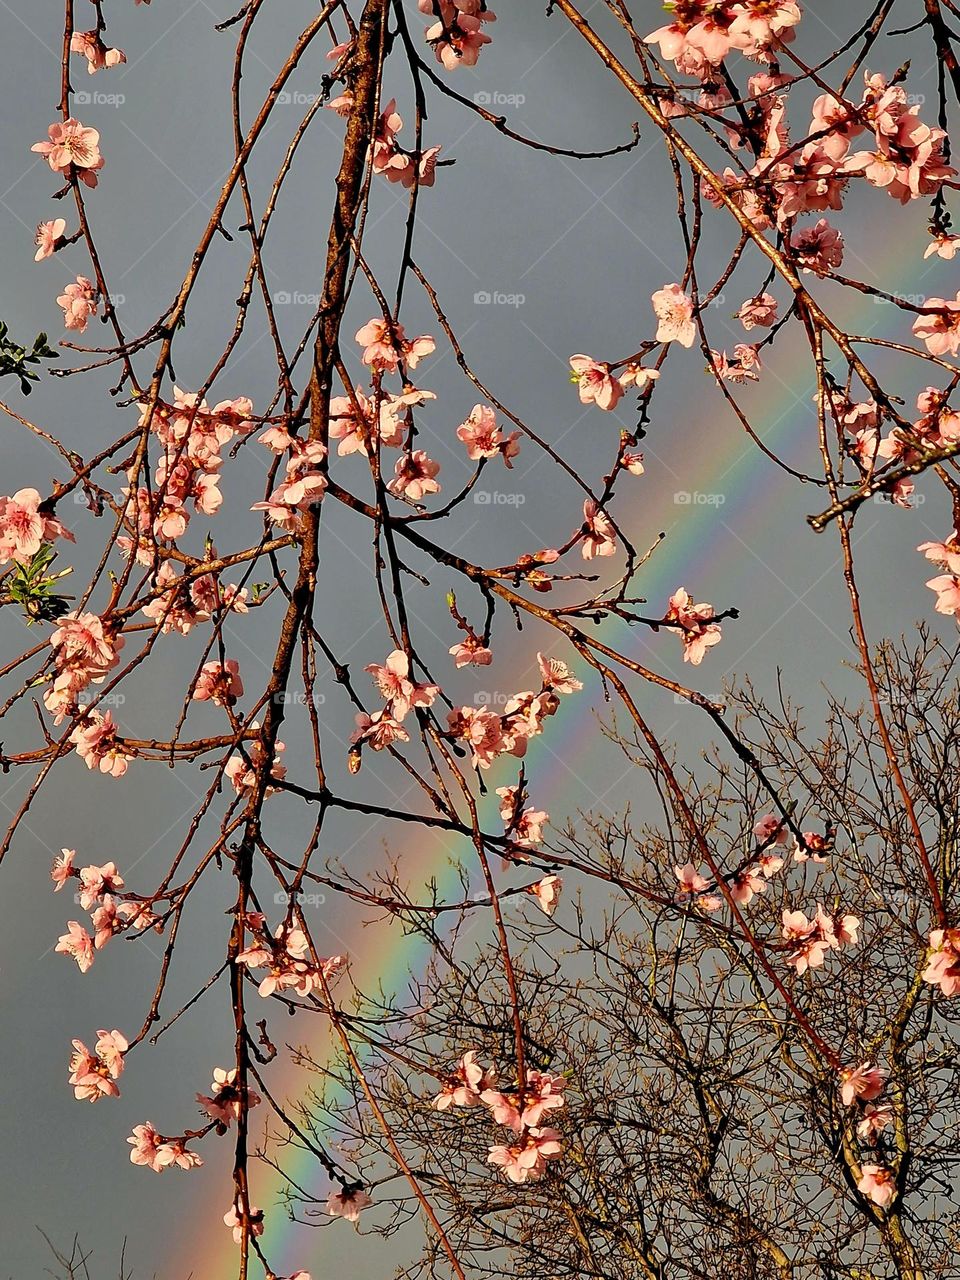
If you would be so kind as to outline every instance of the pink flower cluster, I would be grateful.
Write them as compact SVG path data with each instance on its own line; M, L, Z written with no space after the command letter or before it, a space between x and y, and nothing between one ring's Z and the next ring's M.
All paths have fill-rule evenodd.
M802 911L784 909L782 915L781 934L787 945L787 963L794 967L798 975L823 964L828 951L857 943L860 920L853 915L840 912L827 913L818 903L815 916L809 920Z
M27 564L45 543L53 543L58 537L74 542L74 537L52 513L41 509L41 496L35 488L22 488L9 497L0 496L0 565L13 561L18 564Z
M85 276L77 276L75 281L66 286L63 293L57 297L57 302L64 312L64 325L67 330L74 330L80 333L84 333L89 319L97 314L98 306L98 295L96 285Z
M71 36L70 51L86 58L88 65L87 69L89 74L94 74L100 70L126 63L126 56L120 49L107 47L98 30L82 32L74 31Z
M719 643L722 637L720 625L712 620L716 617L713 605L705 603L697 604L684 588L680 587L669 599L667 612L664 616L664 623L670 623L679 630L683 646L683 660L694 665L701 663L708 649Z
M505 786L496 789L496 793L500 798L499 812L505 826L505 834L516 844L524 848L534 848L543 842L543 826L549 822L548 812L521 807L521 791L517 786Z
M231 707L243 693L243 685L239 673L239 663L234 659L227 659L223 662L213 661L204 664L192 691L192 700L203 701L211 701L214 705Z
M672 10L673 21L649 34L645 39L648 44L658 45L662 57L675 63L679 72L709 81L716 67L734 50L754 59L771 60L777 47L793 39L795 25L802 19L799 4L774 0L747 0L741 3L717 3L713 0L677 0L668 7Z
M289 436L286 451L272 435L269 443L261 436L260 441L277 452L288 451L283 482L271 493L268 500L253 504L251 509L266 511L271 522L287 532L295 531L300 526L300 513L319 503L327 487L327 477L323 469L326 456L326 447L320 441L303 441Z
M80 886L77 898L83 909L91 913L93 936L77 921L68 921L68 932L59 938L55 951L73 957L81 972L87 972L94 962L95 950L102 950L113 936L129 926L139 929L160 928L159 922L147 903L132 896L119 894L125 883L112 860L102 865L91 864L79 869L74 867L76 851L64 848L51 869L51 878L58 893L70 879L78 879Z
M134 1127L132 1134L127 1140L131 1145L130 1159L132 1163L149 1168L158 1173L173 1165L185 1170L202 1166L203 1162L200 1156L186 1147L186 1135L173 1138L164 1138L157 1131L150 1121Z
M76 1099L94 1103L105 1097L118 1097L120 1092L115 1082L124 1070L124 1055L128 1048L128 1040L117 1030L109 1031L100 1029L93 1053L79 1039L73 1039L74 1050L69 1063L69 1084L73 1086Z
M272 937L267 931L265 917L260 913L248 913L245 917L245 925L253 935L253 943L238 955L237 962L251 968L268 968L269 972L259 983L258 992L263 998L288 989L305 998L315 993L322 993L326 983L342 970L346 962L344 956L321 958L316 966L310 957L310 944L302 929L281 924L277 927Z
M210 1096L197 1093L196 1098L204 1113L216 1123L224 1131L228 1128L233 1120L239 1119L242 1107L241 1093L237 1081L237 1069L214 1068ZM252 1108L260 1104L262 1100L256 1092L247 1087L246 1094L247 1107Z
M475 66L483 45L491 42L491 37L483 33L482 24L495 21L497 16L486 8L484 0L456 0L455 4L448 0L418 0L418 9L425 14L439 14L439 20L426 30L425 38L433 48L437 60L450 72L461 66Z
M615 409L628 386L635 385L640 393L660 377L659 370L645 368L634 363L628 363L618 376L612 373L609 365L582 354L570 356L571 380L577 386L580 399L583 404L594 403L599 408L606 411Z
M247 613L247 588L221 584L215 574L207 574L188 580L178 576L170 560L164 560L153 580L154 597L143 606L143 615L157 622L163 634L173 631L186 636L194 626L208 621L215 615L224 612ZM213 558L216 554L211 547L209 554Z
M727 167L721 176L729 195L759 229L775 225L784 231L799 214L841 209L846 185L852 176L861 176L872 185L887 192L902 203L934 194L956 172L944 160L944 131L924 125L901 85L889 85L883 76L867 73L861 102L855 105L825 92L814 101L806 142L797 149L791 145L787 128L785 96L776 92L784 84L784 76L762 73L749 77L748 92L761 118L758 127L764 144L752 167L743 172ZM843 238L824 218L813 227L791 231L790 246L804 270L824 275L841 264ZM872 148L854 152L850 150L852 140L869 129L873 134ZM727 130L736 145L746 146L747 138L738 127ZM703 105L721 106L731 100L724 90ZM720 198L709 187L704 194L716 204ZM673 102L670 114L682 113L684 108ZM709 70L710 63L701 61L701 70Z
M396 99L391 99L379 118L370 151L373 171L384 176L389 181L410 189L416 183L423 188L434 186L437 158L442 148L436 145L419 153L408 152L397 143L396 136L403 124L402 118L396 111Z
M420 684L410 678L409 658L402 650L395 650L390 653L382 666L375 664L368 665L365 670L371 674L382 696L386 701L385 711L388 717L396 723L402 722L413 708L429 708L440 692L439 686L432 684Z
M495 412L491 407L479 404L474 406L469 416L457 429L457 435L466 448L468 458L472 461L491 459L499 454L508 468L512 467L511 459L519 454L520 448L517 442L520 435L519 430L512 432L508 438L503 437L502 429L496 424Z
M245 744L246 758L240 754L232 755L225 766L224 772L238 795L249 794L255 786L257 773L263 758L263 747L259 739ZM279 782L286 776L286 767L275 758L285 750L285 744L278 740L274 745L274 758L270 775L273 780ZM256 731L261 727L257 721L252 721L249 726L250 731ZM269 796L276 793L277 788L268 787L264 793Z
M196 395L174 387L174 405L155 404L150 420L150 428L164 447L155 472L155 490L151 493L145 485L134 488L136 476L130 472L125 518L137 533L136 543L127 538L120 543L127 552L134 551L140 564L153 565L154 555L151 539L174 542L185 534L190 517L185 504L192 500L194 510L212 518L222 506L219 471L223 464L222 449L236 434L248 431L254 425L248 420L254 406L247 397L222 401L211 408ZM140 423L145 423L150 410L145 409Z
M360 391L355 390L351 397L341 396L331 398L329 431L330 437L339 441L337 452L341 457L360 451L368 455L375 450L378 439L381 447L401 448L411 424L411 409L437 397L433 392L418 389L405 382L403 392L398 395L388 393L381 396L378 414L374 414L374 403ZM414 340L414 344L433 340L421 338Z
M512 1130L516 1141L490 1146L487 1162L500 1168L509 1180L517 1184L540 1180L546 1171L548 1162L560 1158L562 1151L561 1135L554 1129L542 1127L543 1118L565 1105L564 1091L566 1084L564 1078L533 1070L527 1072L523 1090L514 1089L505 1094L496 1088L496 1071L477 1064L475 1049L463 1055L432 1105L442 1111L454 1107L486 1105L494 1122Z
M92 684L102 684L109 672L119 664L119 654L124 645L123 637L97 615L72 611L63 616L50 638L56 672L54 679L43 695L44 704L59 724L65 716L75 716L80 713L79 694Z
M549 677L545 677L539 694L528 691L519 693L509 699L500 714L487 707L465 706L454 708L448 713L448 728L453 737L464 742L470 751L473 766L487 770L499 756L507 754L522 758L525 754L529 740L543 732L543 720L558 711L560 700L559 695L582 687L579 681L574 680L561 662L566 678L558 678L555 669L548 665ZM541 658L541 669L545 665Z

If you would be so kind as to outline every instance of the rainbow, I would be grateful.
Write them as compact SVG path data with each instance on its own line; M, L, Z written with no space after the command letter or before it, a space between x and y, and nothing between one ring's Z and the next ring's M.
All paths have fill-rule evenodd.
M674 484L668 478L654 488L655 497L644 502L642 527L624 529L639 548L646 546L659 528L668 536L642 571L642 590L656 609L678 585L686 585L696 597L708 596L711 577L740 553L734 538L707 538L712 547L705 550L703 521L686 518L673 502ZM777 473L729 413L697 454L696 475L684 476L684 484L714 490L721 484L725 495L722 519L736 518L749 538L779 526L782 488L766 481ZM595 724L592 702L587 697L566 699L549 731L532 742L525 761L532 802L549 810L556 826L563 822L571 778L584 785ZM230 1192L218 1178L216 1188L200 1200L195 1221L188 1225L173 1274L213 1280L233 1280L238 1250L220 1219ZM254 1199L266 1212L265 1249L281 1276L303 1267L317 1279L321 1272L315 1260L325 1238L315 1230L290 1223L280 1202L284 1179L265 1166L253 1166ZM798 413L805 412L813 422L812 389L806 364L787 382L764 369L760 383L739 393L769 448L789 456L791 436L803 437L795 430ZM352 980L360 990L371 990L388 975L423 964L423 947L395 930L391 939L382 925L380 951L370 951L369 933L357 926L355 937L347 937ZM442 836L425 840L417 828L391 844L409 884L415 888L434 878L440 897L458 892L457 876ZM877 307L866 297L853 320L861 332L909 342L909 320L894 307ZM945 266L938 257L922 261L925 238L916 237L916 248L897 247L902 265L888 290L920 287L924 278ZM322 1192L328 1181L309 1154L288 1153L287 1172L298 1184ZM537 644L531 637L527 651L515 643L520 660L497 671L504 685L528 686ZM277 1098L296 1091L299 1074L291 1065L273 1073L272 1090ZM862 260L884 254L890 246L877 235L858 246ZM644 442L650 477L658 470L650 440ZM953 292L938 285L933 292Z

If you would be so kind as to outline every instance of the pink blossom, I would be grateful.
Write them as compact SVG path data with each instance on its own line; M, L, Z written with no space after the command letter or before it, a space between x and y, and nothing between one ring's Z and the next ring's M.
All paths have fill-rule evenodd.
M263 745L258 739L245 744L249 764L243 756L238 754L230 757L224 771L238 795L248 794L256 785L256 775L263 756ZM286 768L277 758L285 751L285 744L278 740L274 745L274 760L272 764L270 776L274 781L282 781L286 774ZM253 732L260 728L258 721L252 721L249 727ZM275 794L277 789L268 787L266 791L267 795Z
M49 141L38 142L31 147L32 151L41 155L46 159L51 169L68 177L75 176L91 188L97 186L97 172L104 163L99 147L100 135L96 129L82 125L77 119L70 117L66 121L52 123L48 130Z
M625 365L622 371L618 376L623 388L633 384L641 394L645 393L660 376L660 371L656 369L649 369L632 362Z
M864 1164L861 1168L861 1175L857 1183L858 1190L874 1203L883 1208L888 1207L895 1197L896 1191L896 1185L893 1172L888 1168L872 1164Z
M102 1030L98 1032L98 1039L95 1052L91 1053L82 1041L73 1039L74 1051L70 1058L68 1083L73 1086L76 1099L94 1103L105 1097L118 1097L120 1092L115 1082L124 1070L124 1055L128 1047L127 1039L117 1030L110 1032Z
M569 361L572 372L571 381L578 385L579 396L582 403L594 403L602 410L613 410L625 391L619 379L611 373L608 364L597 362L587 355L578 354L570 357Z
M100 903L92 913L92 921L95 931L94 942L96 950L102 949L116 933L122 932L122 926L118 914L118 904L116 898L110 894L106 894Z
M360 1186L344 1187L344 1189L330 1193L325 1206L327 1214L334 1218L339 1217L352 1222L357 1222L360 1214L364 1209L371 1206L373 1202L369 1195Z
M405 742L409 741L409 735L402 725L390 716L384 708L370 715L361 711L355 715L356 728L351 738L353 744L368 743L374 751L382 750L396 741Z
M935 237L927 246L924 252L924 260L935 254L943 259L952 260L960 248L960 236L943 233Z
M122 745L116 737L116 728L110 710L103 714L95 710L86 715L81 723L71 732L69 740L75 745L78 756L84 761L89 769L96 769L118 779L126 773L130 757L125 754Z
M165 1144L171 1158L171 1164L185 1170L202 1167L203 1161L197 1153L186 1148L184 1139L179 1137L170 1140Z
M35 261L40 261L52 255L57 249L59 240L65 235L66 223L64 219L60 218L54 220L42 222L36 227L35 242L38 247L35 256Z
M839 1073L841 1085L840 1089L841 1099L844 1105L851 1106L858 1099L865 1101L874 1101L882 1092L886 1083L886 1072L868 1060L856 1066L843 1067Z
M693 318L694 312L693 304L678 283L666 285L652 294L651 302L658 321L656 340L662 343L676 341L686 348L691 347L696 339L697 331Z
M931 932L926 967L922 975L923 981L939 986L944 996L949 997L960 994L960 929L936 929Z
M481 30L481 17L475 17L461 10L456 12L451 22L440 21L428 28L425 34L427 42L432 45L437 60L450 72L461 66L475 66L484 43L490 43L491 38ZM488 21L496 16L485 10L482 19Z
M741 306L737 314L745 330L749 331L758 326L769 327L776 323L778 306L777 300L767 292L763 293L745 301Z
M481 1092L491 1088L495 1080L495 1074L492 1069L481 1067L476 1061L476 1050L470 1050L463 1054L451 1076L446 1081L439 1095L434 1098L432 1105L438 1110L446 1110L453 1106L470 1106L479 1105L481 1101Z
M394 479L389 482L387 489L395 496L405 498L413 502L421 501L426 495L440 492L441 487L435 478L440 469L440 464L429 458L425 451L419 449L403 454L396 462Z
M406 339L403 327L380 318L374 318L356 332L355 340L363 348L361 360L375 370L392 373L396 372L401 362L409 369L415 368L421 358L435 351L434 338L427 336L421 336L411 340Z
M678 896L697 893L707 888L709 882L691 861L681 866L675 866L674 871L679 883Z
M960 577L953 574L936 576L924 584L936 593L937 599L934 606L937 612L948 615L960 615Z
M402 650L394 650L387 658L383 667L372 663L364 669L372 675L382 696L387 700L389 713L397 722L402 721L413 707L430 707L439 693L439 686L430 684L419 684L409 678L409 659Z
M811 968L818 967L823 964L826 953L833 944L823 933L818 919L809 920L802 911L784 909L782 913L781 935L788 944L787 963L795 968L799 976Z
M149 1168L159 1173L173 1161L174 1153L170 1146L164 1142L160 1135L151 1123L148 1121L134 1127L132 1134L126 1141L133 1146L129 1156L132 1163Z
M759 56L762 51L793 39L793 28L801 21L801 12L798 4L789 0L745 0L730 7L733 18L728 30L728 36L732 45L752 57Z
M938 357L955 356L960 348L960 291L955 300L947 301L938 297L926 298L924 313L918 316L912 327L913 334L924 342L930 354Z
M548 1128L541 1129L535 1128L529 1131L524 1141L511 1146L499 1145L491 1147L488 1156L488 1163L500 1167L507 1178L512 1182L520 1184L530 1181L536 1181L543 1177L549 1161L560 1158L562 1151L560 1135L556 1130Z
M84 333L90 316L96 316L98 307L96 286L87 277L77 276L75 283L68 284L57 300L58 305L64 310L64 324L66 329Z
M747 905L755 895L765 892L766 887L765 878L760 873L760 869L755 863L738 872L732 879L729 886L731 895L736 902L741 905Z
M99 32L95 30L84 32L72 32L70 46L71 52L85 57L88 62L88 73L93 74L102 69L112 67L126 62L126 58L122 50L107 47L100 37Z
M99 866L92 864L81 869L78 875L81 883L80 903L85 910L89 910L102 899L105 893L116 893L124 887L125 881L118 873L115 863L111 861Z
M214 1068L211 1089L211 1097L197 1093L196 1098L202 1109L209 1117L225 1127L229 1127L232 1121L239 1119L242 1109L240 1090L236 1083L237 1077L237 1068L227 1069ZM262 1098L248 1086L246 1094L248 1107L252 1108L260 1104Z
M68 933L59 937L55 952L71 956L76 962L81 973L86 973L91 968L94 961L94 950L93 937L76 921L68 921Z
M758 820L753 829L756 840L762 848L772 845L783 845L787 843L788 831L786 821L774 814L767 814Z
M70 878L76 874L73 866L76 855L76 850L63 848L59 857L55 859L51 872L51 877L55 886L54 892L59 892Z
M192 699L199 701L209 700L218 706L232 706L243 693L243 686L239 671L239 663L234 659L226 659L225 662L213 661L204 664L193 688Z
M821 218L813 227L806 227L795 231L790 240L790 247L794 251L803 271L823 276L841 265L843 256L843 238L839 231L831 226L826 219Z
M43 510L40 493L35 488L23 488L14 493L12 497L0 497L0 565L12 560L22 564L28 563L45 542L52 543L59 537L74 542L74 537L49 510Z
M545 811L536 811L531 808L525 809L518 813L519 789L514 786L506 786L495 789L500 799L499 813L514 844L529 848L539 845L543 839L543 826L549 822L549 814ZM509 861L505 861L505 866L510 865Z
M527 1072L524 1094L524 1106L520 1116L520 1127L532 1127L540 1125L546 1113L563 1107L565 1103L563 1093L567 1083L563 1076L554 1076L532 1069Z
M676 63L680 71L706 79L712 67L722 62L731 49L731 41L727 31L729 19L722 11L710 12L702 4L679 6L671 24L659 28L645 37L646 44L659 44L661 57Z
M558 875L548 875L535 884L528 887L527 891L535 897L542 911L548 916L552 916L560 899L563 881Z
M614 555L617 549L616 536L613 524L609 518L597 505L593 499L586 499L583 506L584 521L581 551L584 560L591 560L596 557L606 557Z
M496 425L494 410L488 406L477 404L473 409L467 420L458 427L457 436L466 447L468 458L474 462L482 458L492 458L500 454L507 466L512 467L510 459L519 453L519 447L516 443L520 432L513 432L508 439L504 440L501 428Z
M868 1104L863 1109L863 1117L857 1124L857 1133L861 1140L867 1142L874 1142L879 1133L893 1123L894 1115L892 1108L887 1104L876 1105Z
M574 678L568 667L562 660L545 656L538 652L537 659L545 689L550 689L559 694L567 694L583 689L582 682Z
M244 1236L242 1212L235 1202L223 1217L224 1224L232 1228L233 1240L238 1244L242 1243ZM262 1235L264 1230L264 1211L250 1203L246 1221L249 1228L249 1235L254 1238Z
M679 628L683 647L683 660L694 665L700 665L709 648L719 643L722 637L719 624L712 621L715 616L715 611L712 605L705 603L696 604L684 588L680 587L670 598L664 621L673 623Z
M493 659L492 651L484 645L483 641L474 636L467 636L449 649L449 653L454 657L455 665L458 669L468 665L481 666L490 665Z

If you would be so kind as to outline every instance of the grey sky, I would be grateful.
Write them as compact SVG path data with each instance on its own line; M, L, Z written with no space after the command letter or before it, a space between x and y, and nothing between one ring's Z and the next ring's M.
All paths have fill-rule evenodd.
M229 1003L219 989L154 1048L129 1064L119 1103L75 1104L65 1078L71 1037L90 1040L99 1026L139 1028L155 975L160 943L113 945L85 978L53 948L74 904L50 892L49 861L66 844L91 861L115 860L132 887L157 881L205 779L135 764L122 782L96 778L71 759L31 813L2 872L0 950L0 1158L6 1164L0 1213L5 1275L32 1280L49 1261L37 1224L62 1244L76 1232L96 1251L95 1278L110 1276L124 1235L138 1275L184 1280L184 1246L229 1206L226 1144L205 1143L205 1170L160 1178L129 1165L125 1136L144 1118L172 1129L193 1122L193 1096L230 1054ZM455 161L422 196L415 250L480 378L593 480L615 449L617 423L579 404L565 364L572 351L619 358L652 334L649 295L684 269L668 167L652 127L629 155L577 163L519 148L452 103L433 97L424 137ZM802 518L823 499L761 461L704 373L697 350L672 357L644 448L648 469L615 509L637 546L648 546L663 529L669 536L639 585L658 612L676 585L743 614L697 674L683 668L676 639L637 632L627 639L641 660L717 693L724 676L746 672L768 690L779 666L798 699L816 704L820 680L845 685L853 658L833 536L813 536ZM239 0L155 0L150 8L106 0L109 41L127 51L127 66L89 78L76 62L74 87L114 98L76 105L81 120L100 129L107 167L86 203L126 331L143 332L173 297L233 154L227 103L234 35L213 32ZM50 203L54 175L29 149L57 116L63 12L59 0L0 0L0 233L2 317L22 342L41 329L62 337L56 294L88 265L82 245L34 265L33 225L62 212L73 230L76 213ZM492 46L451 81L465 95L484 94L531 138L596 150L625 141L638 111L563 21L538 4L501 4ZM488 467L489 504L468 504L443 533L481 563L560 543L578 523L578 492L527 444L513 472ZM265 259L286 336L306 323L319 282L343 122L321 111L288 188ZM933 612L916 543L946 533L950 514L940 501L907 514L875 504L857 522L861 580L874 638ZM371 588L367 531L343 512L325 525L321 626L355 673L389 649ZM953 293L951 264L921 262L921 222L872 191L842 216L849 272L900 289ZM248 248L243 236L217 244L175 350L178 384L190 390L206 378L232 327ZM8 380L0 395L88 456L134 423L134 411L110 405L105 376L46 380L25 403ZM784 342L744 404L759 406L756 424L793 465L817 470L811 389ZM448 493L469 473L452 431L480 397L460 376L423 296L410 284L406 331L435 333L439 350L419 380L439 394L426 431ZM632 788L599 752L574 756L574 726L565 724L530 784L546 794L555 820L594 803L616 810ZM222 958L232 886L227 871L204 882L187 923L167 1010L189 995ZM132 730L166 723L196 646L171 636L117 717ZM247 57L244 118L250 121L278 62L317 7L301 0L272 4ZM305 60L251 172L258 210L289 137L327 65L318 54ZM248 393L260 411L277 380L258 310L212 400ZM245 509L261 495L266 460L253 445L224 471L225 512L213 528L222 549L254 527ZM518 637L504 617L492 674L452 679L464 698L521 687L538 645L535 631ZM0 492L63 477L55 456L5 419ZM267 609L231 624L230 637L250 690L265 682L277 613ZM378 183L367 241L374 268L390 281L405 210L398 191ZM411 594L421 644L439 671L454 637L443 607L444 575L432 574L433 590ZM396 831L364 821L334 822L323 852L372 868ZM344 1227L304 1241L303 1266L344 1259L360 1277L385 1274ZM707 321L716 348L740 339L732 313L762 280L757 262L744 269ZM659 732L693 750L704 738L691 710L646 693ZM79 541L64 558L81 576L96 560L105 528L78 506L64 512ZM838 302L861 329L906 338L908 323L891 308ZM355 924L339 907L317 919L318 945L360 941ZM801 39L825 49L838 5L808 3ZM324 731L346 741L353 714L325 675ZM38 638L6 609L0 615L3 660ZM380 763L365 764L361 784L401 796L407 783ZM16 810L29 779L18 773L0 778L0 812ZM312 815L291 803L281 828L295 850ZM923 45L910 78L913 92L933 92L929 52ZM389 85L412 132L410 81L392 70ZM346 325L349 334L376 311L358 288ZM295 717L284 733L293 774L305 737ZM720 219L708 235L717 271L731 235ZM0 734L7 750L36 726L28 715ZM392 957L394 943L367 930L361 945ZM721 502L677 503L677 492L721 495ZM652 2L633 6L658 26L663 11ZM842 6L845 28L869 6L860 3ZM360 484L361 466L344 459L341 475ZM329 738L345 793L357 795ZM244 217L235 200L225 222L234 232ZM889 74L905 55L897 55L871 64ZM108 332L95 323L86 333L93 346ZM407 7L415 34L423 23L412 2ZM907 379L899 392L910 402L918 387ZM579 697L601 705L593 683ZM632 427L629 398L617 418ZM479 621L481 602L462 600Z

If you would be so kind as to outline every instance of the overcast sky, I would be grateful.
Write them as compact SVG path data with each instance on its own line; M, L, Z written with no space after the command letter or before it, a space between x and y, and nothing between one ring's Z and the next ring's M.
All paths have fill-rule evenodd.
M32 1280L50 1260L36 1226L62 1244L76 1233L96 1251L95 1280L111 1275L124 1237L138 1277L184 1280L210 1226L203 1280L227 1280L231 1270L219 1218L230 1202L226 1151L205 1143L203 1171L160 1178L129 1165L125 1135L145 1118L171 1133L193 1121L193 1095L231 1054L227 991L220 990L126 1071L120 1102L91 1107L73 1102L65 1071L72 1036L90 1041L99 1026L138 1029L157 973L157 943L112 946L85 977L53 949L74 904L51 893L49 862L62 845L77 847L83 861L113 860L138 892L159 880L205 778L135 764L122 782L95 777L71 758L31 812L2 871L0 985L5 1031L0 1043L3 1274ZM414 250L481 379L593 481L612 457L619 423L579 404L565 364L572 351L618 358L652 335L650 294L684 270L669 169L652 128L630 154L578 163L517 147L450 102L433 98L424 139L455 161L423 195ZM648 471L618 501L616 514L638 547L668 535L638 584L657 613L677 586L743 615L696 673L683 666L674 636L610 632L646 663L715 694L737 673L769 692L779 668L794 696L816 708L822 682L849 688L853 660L835 536L816 537L803 522L823 494L785 479L745 437L692 351L672 355L644 446ZM106 166L86 205L126 332L143 332L174 296L230 163L232 140L227 106L235 32L214 33L239 0L105 0L109 42L126 50L127 65L90 78L75 64L76 114L100 130ZM76 212L50 203L54 175L29 149L57 116L63 12L60 0L0 1L0 189L1 317L23 343L41 329L62 337L58 292L89 265L82 244L35 265L32 230L39 220ZM453 85L467 96L481 95L528 136L572 148L603 149L627 140L638 110L557 14L547 20L539 3L504 6L478 68L458 70ZM444 527L444 536L472 559L497 563L564 540L579 521L577 490L527 444L513 472L489 466L482 493ZM278 215L265 263L284 334L291 337L307 322L320 281L343 125L331 112L319 112ZM950 514L940 497L910 513L871 503L855 525L870 633L897 633L933 611L916 543L946 533ZM325 516L319 622L338 655L357 671L389 650L369 576L368 531L346 512ZM589 680L577 708L565 707L530 779L532 795L558 823L581 807L615 811L631 794L631 779L600 750L582 751L600 693ZM922 262L922 221L872 191L842 216L849 273L906 292L954 293L952 264ZM178 385L191 390L206 378L232 327L248 250L243 234L217 243L174 353ZM0 394L87 457L135 423L134 411L111 404L106 376L46 380L25 405L9 379ZM784 341L744 401L764 439L799 469L818 470L811 382ZM439 348L418 381L439 393L424 434L450 494L469 473L453 431L479 397L460 375L423 297L410 288L407 333L434 332ZM233 885L227 870L201 884L171 983L170 1012L222 959ZM196 649L170 636L117 715L128 732L162 733ZM363 870L392 852L410 856L420 878L462 849L439 838L427 851L366 820L331 822L323 853ZM406 780L375 760L354 783L342 766L353 715L341 691L321 672L322 720L343 793L411 803ZM542 636L502 620L492 669L448 678L463 700L493 698L526 687ZM273 0L250 48L244 81L246 122L315 4ZM358 1277L382 1276L387 1262L338 1223L332 1231L291 1233L282 1256L321 1275L341 1257ZM304 61L251 170L256 208L326 65L319 52ZM221 551L255 535L246 508L261 496L266 459L250 447L224 470L225 510L214 529ZM260 411L277 380L259 310L210 399L249 394ZM349 951L396 982L397 939L366 930L341 908L317 907L317 946ZM5 419L0 492L64 477L55 454ZM263 687L275 641L277 612L267 609L231 623L227 639L249 689ZM374 268L392 280L405 209L398 190L377 182L366 243ZM432 572L430 588L411 591L415 634L439 671L454 637L442 603L450 581ZM715 348L742 337L732 314L765 274L754 260L708 317ZM657 731L693 752L705 739L692 710L645 692ZM800 41L821 54L839 17L852 28L866 4L807 3ZM824 295L859 330L906 338L909 324L893 308ZM96 562L106 528L79 506L61 512L79 540L66 558L81 574ZM37 639L9 609L0 613L0 656L4 661ZM19 771L0 779L0 807L14 813L31 779ZM284 811L283 835L296 850L313 814L295 805ZM702 263L719 271L731 234L718 216ZM933 93L930 52L918 45L909 88ZM389 82L412 134L412 87L397 67ZM345 328L351 333L377 310L358 287ZM304 726L290 716L287 762L296 776ZM889 56L881 45L870 67L889 73L905 59L901 42ZM36 727L30 716L0 733L7 751ZM362 483L359 459L343 460L344 481ZM659 26L663 10L650 1L632 6ZM244 218L236 201L224 222L235 231ZM909 402L918 388L907 378L897 389ZM629 397L616 418L633 427ZM314 1030L279 1031L307 1043ZM91 325L91 346L108 332ZM414 32L423 21L408 3Z

